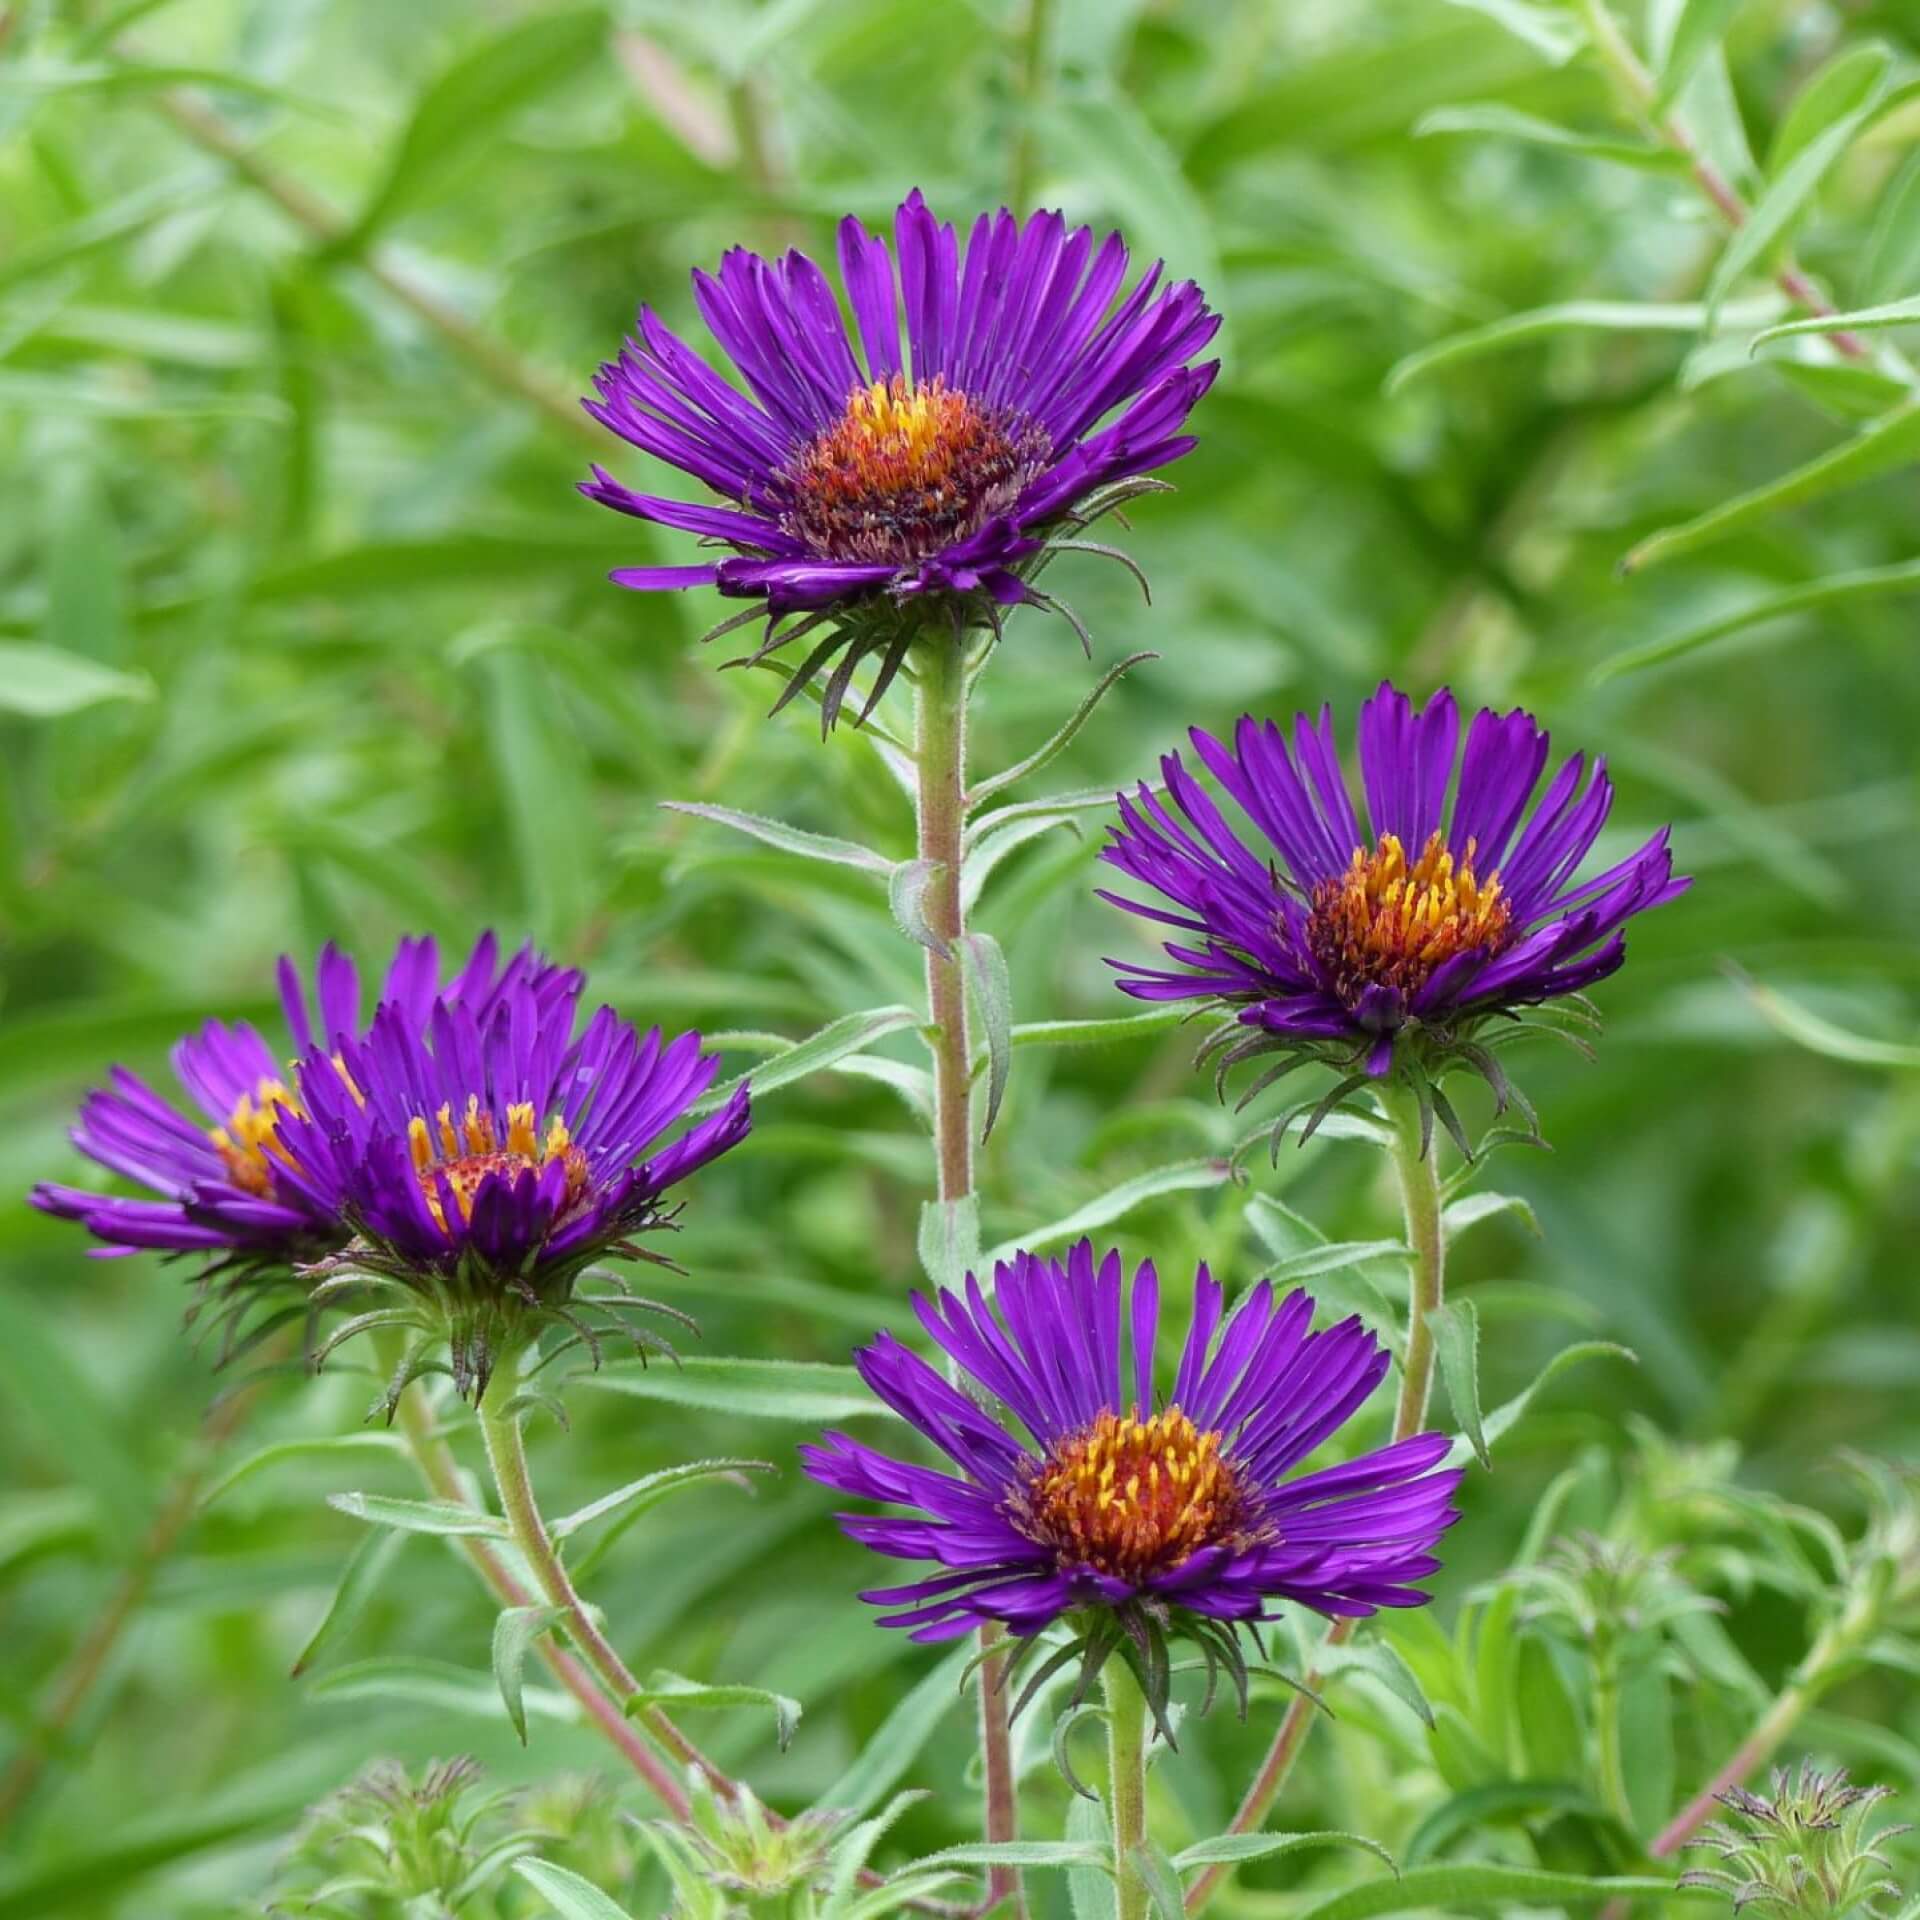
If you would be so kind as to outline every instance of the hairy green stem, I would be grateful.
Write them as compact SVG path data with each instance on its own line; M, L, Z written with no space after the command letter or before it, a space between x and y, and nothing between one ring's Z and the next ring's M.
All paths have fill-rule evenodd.
M565 1629L604 1688L624 1710L641 1689L638 1681L617 1652L574 1587L540 1511L531 1482L519 1414L507 1407L512 1385L511 1371L503 1367L493 1378L479 1408L482 1438L510 1536L527 1564L544 1599L561 1613ZM682 1766L701 1770L722 1797L733 1798L739 1786L711 1764L662 1709L649 1705L630 1709L654 1740Z
M1393 1131L1392 1154L1412 1256L1409 1296L1409 1321L1393 1435L1397 1443L1423 1430L1431 1389L1435 1352L1428 1318L1444 1301L1445 1236L1438 1172L1431 1145L1422 1152L1423 1127L1418 1100L1409 1088L1391 1082L1376 1091ZM1258 1831L1279 1796L1310 1731L1323 1676L1315 1670L1289 1704L1273 1742L1228 1829L1231 1834ZM1186 1894L1187 1913L1196 1915L1206 1906L1230 1870L1225 1864L1208 1867ZM1328 1628L1323 1645L1336 1648L1352 1638L1357 1622L1343 1618Z
M1116 1920L1145 1920L1150 1911L1150 1893L1138 1859L1147 1839L1146 1808L1147 1701L1131 1665L1117 1653L1106 1661L1103 1672L1108 1738L1108 1809L1112 1833L1117 1895Z
M915 650L916 716L915 731L917 853L930 869L922 903L925 925L944 951L929 948L925 961L929 1041L934 1067L934 1140L938 1202L950 1209L973 1199L971 1066L961 942L964 932L961 880L966 804L967 661L964 640L941 629L929 629ZM1006 1636L999 1627L982 1628L978 1701L985 1798L985 1837L992 1843L1017 1838L1018 1814L1003 1656L993 1651ZM1026 1913L1020 1870L998 1865L989 1871L988 1907L1002 1907L1018 1920Z

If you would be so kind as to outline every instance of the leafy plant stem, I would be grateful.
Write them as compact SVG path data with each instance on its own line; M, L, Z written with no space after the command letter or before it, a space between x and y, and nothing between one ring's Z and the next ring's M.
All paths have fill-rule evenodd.
M674 1772L659 1759L580 1660L549 1638L540 1639L538 1649L552 1673L675 1818L686 1818L691 1805ZM456 1461L420 1391L411 1387L400 1396L395 1419L422 1480L437 1498L469 1505L468 1493ZM535 1599L483 1538L466 1535L455 1542L501 1606L517 1608L532 1605Z
M1593 1672L1592 1700L1598 1756L1598 1780L1602 1805L1631 1831L1634 1820L1624 1772L1621 1741L1620 1688L1617 1658L1611 1650L1596 1653Z
M510 1409L511 1372L504 1368L496 1374L480 1406L480 1426L488 1460L510 1534L547 1602L561 1611L567 1631L606 1691L622 1704L641 1691L640 1682L627 1667L575 1589L538 1506L529 1471L519 1411ZM682 1765L705 1773L717 1793L729 1799L738 1795L738 1785L714 1767L657 1704L636 1708L634 1715L660 1746Z
M1395 1443L1422 1431L1431 1390L1435 1357L1428 1316L1443 1303L1446 1242L1439 1177L1431 1140L1422 1152L1422 1124L1418 1100L1410 1090L1392 1082L1377 1092L1393 1131L1392 1157L1399 1185L1408 1243L1413 1251L1409 1288L1409 1324L1393 1433ZM1324 1677L1316 1670L1293 1697L1260 1768L1226 1831L1234 1834L1258 1831L1276 1802L1311 1728ZM1209 1866L1187 1892L1186 1909L1191 1916L1203 1910L1230 1869L1225 1863ZM1326 1648L1338 1647L1350 1640L1358 1624L1351 1618L1333 1622L1324 1639Z
M1117 1892L1116 1920L1145 1920L1151 1908L1149 1891L1139 1864L1139 1853L1146 1843L1145 1785L1146 1773L1147 1701L1128 1659L1118 1656L1106 1660L1103 1675L1108 1733L1108 1807L1112 1832Z
M1053 0L1028 0L1020 57L1020 126L1013 146L1008 188L1009 204L1018 216L1025 214L1035 189L1038 164L1037 130L1048 76L1054 7Z
M944 951L929 946L925 956L929 1042L934 1062L934 1135L938 1200L950 1207L972 1198L971 1070L960 940L965 930L961 888L966 786L967 662L963 637L930 628L916 649L916 850L931 872L922 904L926 925ZM994 1844L1018 1837L1018 1808L1002 1657L994 1652L1005 1631L990 1626L981 1630L979 1712L985 1791L985 1838ZM1019 1869L1002 1865L989 1869L989 1908L1005 1901L1016 1918L1026 1912Z
M1656 113L1657 85L1615 18L1607 0L1580 0L1580 8L1599 58L1625 101L1650 135L1684 158L1697 187L1729 227L1736 230L1746 225L1751 213L1740 193L1701 150L1690 129L1676 115ZM1776 270L1776 283L1805 313L1824 318L1837 311L1792 257L1785 256ZM1866 362L1872 355L1857 334L1838 328L1827 335L1836 349L1850 359Z

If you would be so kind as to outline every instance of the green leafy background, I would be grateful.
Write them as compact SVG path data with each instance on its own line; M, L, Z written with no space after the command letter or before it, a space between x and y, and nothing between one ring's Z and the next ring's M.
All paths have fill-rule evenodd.
M26 1L0 10L0 1191L74 1173L63 1127L110 1060L162 1075L172 1037L214 1012L269 1019L272 957L335 937L375 954L402 931L534 933L628 1014L727 1034L731 1072L842 1017L917 1001L920 966L871 874L793 860L661 801L733 806L910 856L905 803L870 743L817 728L694 640L718 608L614 590L608 568L692 556L572 492L593 457L635 484L659 479L574 404L642 297L691 328L687 270L731 245L824 247L842 210L879 222L912 184L959 218L1010 196L1123 227L1228 315L1199 448L1125 541L1154 583L1149 610L1120 570L1068 555L1054 577L1097 636L1092 666L1061 623L1017 617L976 708L977 768L1030 752L1126 652L1152 648L1028 797L1139 780L1192 724L1356 702L1380 677L1539 711L1561 744L1605 753L1620 793L1603 852L1669 821L1694 893L1635 930L1595 1065L1542 1043L1513 1060L1556 1151L1501 1154L1485 1184L1524 1198L1462 1239L1453 1277L1478 1310L1480 1392L1505 1403L1573 1338L1623 1343L1551 1384L1468 1485L1438 1619L1520 1554L1544 1486L1579 1465L1568 1521L1598 1525L1654 1468L1630 1421L1743 1450L1742 1482L1851 1516L1837 1448L1898 1455L1915 1426L1916 958L1914 404L1897 326L1847 362L1814 334L1751 342L1795 313L1769 277L1783 245L1849 310L1920 295L1917 22L1900 4L1656 8L1708 150L1762 216L1733 252L1686 176L1621 118L1572 8L1523 0L1054 0L1036 43L1023 0L618 0L606 7L415 0ZM300 1809L375 1756L473 1752L507 1783L603 1762L530 1679L524 1751L487 1674L491 1611L442 1542L410 1536L290 1680L364 1529L327 1492L418 1493L381 1446L281 1456L198 1516L156 1565L141 1552L219 1384L179 1330L183 1280L154 1261L88 1262L74 1232L14 1204L0 1210L0 1759L52 1743L0 1846L0 1917L249 1912ZM561 1511L681 1458L764 1455L779 1477L666 1502L610 1543L590 1583L631 1663L797 1698L805 1717L784 1754L753 1711L702 1716L700 1731L779 1805L931 1785L894 1838L922 1854L972 1834L968 1713L932 1657L873 1627L853 1592L873 1574L792 1466L794 1443L848 1408L840 1375L758 1376L739 1408L724 1371L609 1375L571 1390L572 1437L537 1424L534 1464ZM1223 1178L1238 1121L1189 1073L1190 1035L1162 1030L1069 1049L1018 1033L1009 1096L981 1166L988 1247L1111 1198L1101 1230L1179 1274L1203 1255L1236 1283L1315 1245L1398 1233L1384 1162L1339 1138ZM880 1324L905 1329L929 1155L912 1099L913 1034L765 1095L751 1143L697 1183L668 1295L702 1320L702 1354L833 1363ZM1451 1751L1375 1688L1342 1689L1280 1814L1284 1826L1358 1829L1398 1850L1435 1810L1541 1771L1498 1727L1540 1696L1486 1661ZM1098 808L1011 846L978 910L1010 958L1016 1023L1121 1016L1102 955L1143 951L1143 932L1094 898ZM1738 1671L1775 1685L1805 1644L1795 1599L1749 1569L1715 1581L1734 1678L1654 1669L1629 1733L1644 1839L1716 1764L1750 1715ZM1220 1710L1156 1776L1170 1846L1220 1832L1284 1696L1267 1688L1245 1730ZM1878 1667L1829 1697L1805 1744L1904 1789L1920 1774L1912 1680ZM368 1377L270 1380L223 1452L358 1431ZM140 1590L72 1724L43 1733L61 1673L132 1567ZM1350 1854L1252 1865L1229 1900L1262 1914L1363 1871ZM1510 1791L1430 1841L1438 1852L1531 1866ZM1027 1736L1033 1832L1058 1836L1070 1805L1038 1718ZM1355 1258L1316 1281L1340 1307L1394 1299L1393 1261ZM1460 1677L1426 1621L1399 1641L1439 1699ZM1523 1676L1545 1640L1498 1622Z

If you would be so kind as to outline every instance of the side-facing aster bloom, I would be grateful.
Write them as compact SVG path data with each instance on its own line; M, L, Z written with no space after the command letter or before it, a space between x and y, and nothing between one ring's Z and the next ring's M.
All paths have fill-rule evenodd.
M599 1356L594 1324L621 1306L656 1307L627 1295L575 1297L581 1271L609 1254L664 1262L635 1239L672 1223L662 1199L672 1186L743 1139L750 1126L747 1088L669 1144L660 1144L712 1083L719 1063L691 1032L666 1043L657 1028L643 1035L605 1006L576 1034L575 995L553 996L525 979L508 984L482 1008L442 998L421 1018L399 1003L381 1006L366 1034L330 1051L315 1045L299 1064L301 1111L280 1122L289 1181L320 1214L343 1221L355 1237L335 1265L350 1286L372 1277L401 1303L350 1320L328 1345L373 1325L411 1326L421 1334L393 1393L447 1340L458 1390L483 1394L495 1363L550 1319L562 1321Z
M1627 920L1684 892L1690 880L1674 877L1665 828L1620 864L1582 882L1574 878L1608 816L1613 796L1604 761L1573 755L1529 811L1550 739L1526 711L1476 713L1460 754L1458 708L1445 689L1417 713L1407 696L1384 682L1359 713L1359 760L1367 823L1363 830L1340 767L1329 709L1293 720L1292 749L1278 724L1242 717L1231 746L1197 729L1189 735L1198 757L1248 816L1258 840L1231 825L1177 753L1163 758L1164 798L1143 785L1136 798L1119 795L1120 821L1101 859L1172 903L1172 910L1107 893L1112 903L1191 937L1165 946L1178 971L1116 961L1122 991L1141 999L1214 1001L1252 1029L1223 1063L1276 1047L1354 1070L1353 1084L1385 1075L1399 1062L1428 1074L1457 1056L1485 1073L1503 1101L1510 1089L1475 1032L1489 1019L1582 991L1622 964Z
M853 329L823 271L798 251L772 261L738 248L693 282L700 315L744 382L744 393L644 308L620 358L601 367L587 411L621 437L702 482L730 505L699 505L630 491L597 467L581 491L616 510L730 547L731 556L704 565L630 568L611 578L641 591L707 586L758 604L718 632L765 612L771 629L760 656L822 622L834 626L793 677L789 697L846 649L827 694L835 711L859 657L883 654L870 709L925 623L999 627L1000 609L1025 604L1060 607L1031 581L1045 550L1114 506L1195 444L1182 427L1219 363L1192 364L1220 324L1192 282L1162 286L1157 263L1121 296L1130 256L1119 235L1069 229L1058 213L980 215L963 247L954 227L938 223L916 190L896 212L893 250L850 215L840 226L838 252Z
M90 1251L106 1258L150 1249L207 1260L206 1278L220 1280L222 1297L236 1305L249 1287L290 1277L295 1267L339 1250L347 1230L290 1175L281 1128L301 1107L288 1068L251 1023L209 1020L198 1033L182 1037L172 1053L173 1070L199 1114L186 1113L123 1066L111 1069L109 1086L87 1096L71 1138L81 1152L155 1196L135 1199L54 1183L36 1185L29 1201L43 1211L80 1222L103 1243ZM359 971L352 959L329 942L317 958L312 996L289 957L279 962L277 984L294 1046L331 1052L359 1030L362 1014ZM497 938L488 931L444 985L447 1000L482 1012L510 988L525 987L547 1002L571 999L581 976L549 964L529 944L502 963ZM416 1026L423 1024L443 981L437 942L428 938L402 938L386 971L380 999Z
M1222 1325L1223 1289L1200 1267L1190 1325L1170 1395L1154 1391L1160 1291L1152 1262L1140 1263L1127 1289L1119 1255L1081 1242L1060 1262L1022 1253L994 1270L996 1312L971 1274L961 1295L915 1296L915 1311L937 1347L1026 1430L1022 1436L889 1333L855 1355L860 1374L879 1398L949 1458L951 1469L908 1464L836 1431L802 1452L808 1474L837 1491L916 1510L911 1518L841 1515L844 1531L881 1554L939 1564L934 1576L862 1595L918 1640L942 1641L995 1621L1028 1640L1064 1617L1076 1631L1041 1674L1081 1651L1083 1690L1106 1655L1122 1649L1164 1714L1167 1634L1179 1630L1244 1681L1235 1635L1288 1601L1337 1618L1426 1602L1417 1582L1439 1567L1432 1549L1453 1519L1458 1471L1435 1471L1450 1443L1429 1433L1312 1473L1294 1471L1360 1407L1385 1375L1389 1357L1356 1318L1313 1333L1314 1301L1298 1290L1279 1301L1263 1279Z

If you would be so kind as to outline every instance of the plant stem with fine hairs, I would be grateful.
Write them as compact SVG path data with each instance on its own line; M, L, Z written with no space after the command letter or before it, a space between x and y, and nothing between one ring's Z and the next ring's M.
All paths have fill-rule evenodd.
M1147 1701L1128 1660L1116 1654L1105 1662L1103 1674L1108 1730L1108 1809L1112 1831L1116 1885L1116 1920L1146 1920L1151 1910L1150 1892L1139 1864L1139 1853L1146 1843L1146 1788Z
M1418 1102L1410 1090L1390 1082L1376 1091L1393 1131L1391 1155L1398 1180L1409 1245L1412 1251L1408 1328L1393 1435L1395 1443L1414 1436L1424 1428L1435 1362L1429 1316L1443 1304L1446 1244L1438 1172L1431 1143L1422 1152L1422 1121ZM1228 1829L1231 1834L1258 1831L1278 1797L1310 1731L1323 1676L1314 1671L1290 1703L1267 1754ZM1223 1864L1208 1867L1186 1894L1189 1915L1202 1911L1230 1869ZM1324 1638L1326 1647L1340 1647L1352 1637L1358 1623L1350 1618L1334 1622Z
M934 1062L934 1133L938 1200L946 1230L974 1199L971 1105L971 1068L963 961L962 853L966 810L967 656L963 637L930 628L916 648L916 800L918 856L927 866L922 918L941 951L929 946L926 957L929 1044ZM990 1843L1017 1837L1018 1816L1003 1658L993 1651L1005 1636L999 1627L982 1627L978 1685L985 1796L985 1836ZM1001 1905L1018 1920L1026 1911L1019 1869L997 1865L989 1870L988 1909Z

